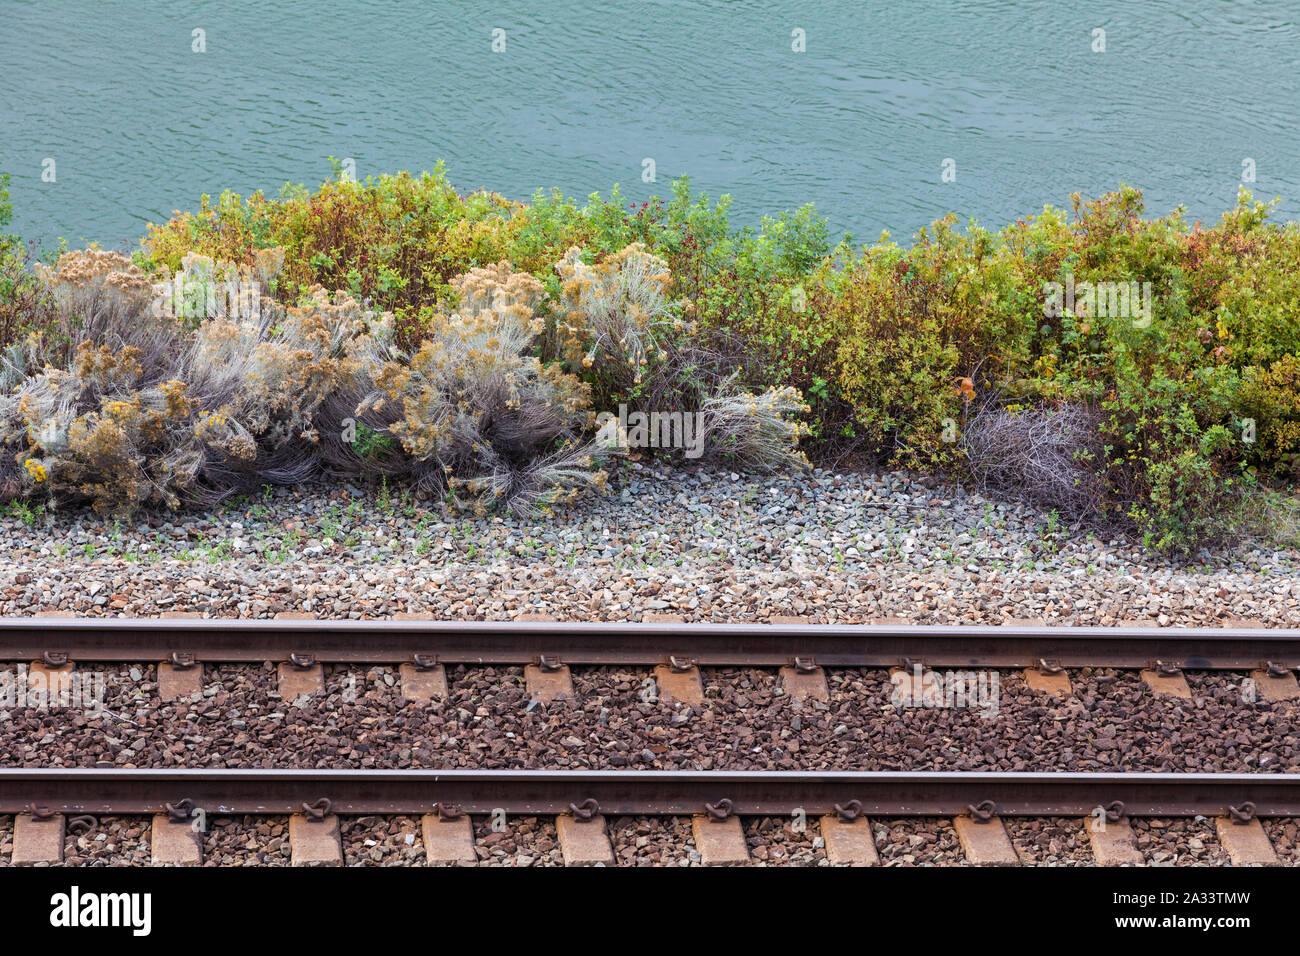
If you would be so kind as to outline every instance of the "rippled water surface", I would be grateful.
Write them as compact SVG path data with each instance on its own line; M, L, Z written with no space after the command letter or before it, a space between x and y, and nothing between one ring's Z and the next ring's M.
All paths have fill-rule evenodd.
M352 157L359 174L430 168L441 157L459 188L487 187L524 200L539 186L581 195L619 183L630 200L666 192L668 180L686 174L710 194L732 193L737 223L814 201L840 230L868 240L885 228L901 237L948 210L997 226L1079 191L1092 195L1125 181L1144 188L1152 213L1184 203L1193 218L1214 219L1233 202L1246 158L1255 160L1257 197L1282 197L1279 216L1300 219L1300 0L1131 2L875 0L707 0L691 3L620 0L532 3L267 0L223 3L0 0L0 168L12 173L16 231L30 238L135 242L146 224L195 205L201 192L276 190L285 180L315 184L329 173L326 156ZM656 160L658 184L641 182L646 157ZM806 31L806 53L791 51L794 29ZM956 182L941 182L943 160L955 160ZM192 52L194 29L205 30L207 52ZM492 30L505 30L505 52L492 52ZM1106 52L1092 52L1095 28L1106 31ZM55 160L55 183L40 179L45 159Z

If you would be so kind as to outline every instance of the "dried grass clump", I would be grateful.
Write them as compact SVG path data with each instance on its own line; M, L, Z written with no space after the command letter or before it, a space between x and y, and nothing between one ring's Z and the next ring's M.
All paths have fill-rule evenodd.
M793 417L809 410L798 390L790 387L773 388L756 395L737 389L729 381L716 393L705 396L701 404L701 421L705 461L722 461L739 468L764 472L791 467L807 467L810 463L798 447L801 437L810 433L809 426Z
M960 440L971 474L981 491L1020 500L1045 510L1054 510L1071 520L1098 519L1104 514L1104 485L1095 465L1100 460L1099 415L1090 408L1074 404L1015 409L988 403L967 420Z
M60 256L53 269L38 263L35 267L36 274L45 281L56 301L66 312L76 313L105 298L112 300L128 311L143 309L152 295L153 281L127 257L119 253L95 249L68 251Z
M30 331L26 334L16 338L0 351L0 393L8 392L19 386L26 378L38 372L48 362L50 349L47 338L47 330L43 329L39 331Z
M588 388L578 379L530 354L543 325L537 310L544 294L539 282L504 265L474 269L452 282L461 304L453 314L433 317L430 338L411 356L398 350L389 331L356 340L347 357L350 380L322 414L321 430L342 435L352 428L351 440L326 440L323 447L331 463L343 470L373 471L410 480L423 490L449 494L454 506L481 512L494 505L522 512L532 506L570 500L583 488L604 485L605 473L592 470L603 449L579 439L590 420Z
M331 298L317 287L306 305L285 310L263 298L257 320L215 319L200 325L179 375L201 407L215 412L202 431L213 453L204 474L218 486L232 490L265 482L285 484L306 480L319 472L315 419L322 406L350 376L346 354L351 341L392 324L390 315L375 316L341 291Z
M99 512L122 514L146 505L210 504L235 491L264 481L287 482L307 479L316 470L314 415L345 373L346 342L381 323L342 294L331 302L321 294L305 308L284 310L268 299L245 297L236 308L189 329L142 290L149 285L123 267L124 257L92 252L84 257L63 257L49 276L75 344L72 359L63 367L48 366L0 398L0 442L8 453L0 478L4 493L46 497L55 504L88 502ZM113 274L129 276L130 282L109 280Z
M254 259L252 269L253 276L264 287L271 288L282 271L284 266L287 251L282 247L277 247L257 249L254 253Z
M680 330L684 324L674 318L667 294L672 281L666 261L648 253L641 243L633 243L596 265L582 263L580 250L573 247L556 267L563 283L556 331L560 352L569 362L616 387L625 389L642 383L653 366L662 363L669 355L663 344L675 325Z
M154 283L151 307L155 315L197 327L203 320L230 319L236 321L258 321L264 291L269 288L283 265L285 250L278 248L257 250L252 265L215 262L209 257L191 252L182 257L180 270L174 274L165 264L161 267L159 281Z
M535 277L504 264L472 269L449 283L459 305L430 317L429 336L413 354L398 347L391 314L375 315L342 291L330 296L317 285L299 305L285 307L262 294L283 263L282 250L261 250L250 265L232 266L190 252L174 275L164 268L157 283L123 256L91 250L67 254L43 274L66 342L61 353L28 341L5 359L13 386L0 399L0 494L45 497L54 504L89 503L99 512L121 514L149 505L204 505L263 483L295 484L322 472L387 476L448 497L453 506L478 512L564 502L607 479L597 462L616 451L593 439L592 387L692 416L707 458L761 471L804 460L796 445L807 429L792 418L805 408L793 388L750 395L716 356L672 335L688 331L665 296L670 281L665 263L633 244L597 266L585 266L574 250L557 267L564 278L563 318L548 330L543 317L545 289Z
M154 296L152 282L148 275L122 254L95 249L64 252L52 268L37 262L32 269L53 314L38 330L13 343L4 356L6 385L12 388L16 380L41 371L47 364L68 368L77 347L86 341L114 348L138 348L145 366L155 358L159 349L170 346L170 337L154 323L140 323L135 320L147 311Z

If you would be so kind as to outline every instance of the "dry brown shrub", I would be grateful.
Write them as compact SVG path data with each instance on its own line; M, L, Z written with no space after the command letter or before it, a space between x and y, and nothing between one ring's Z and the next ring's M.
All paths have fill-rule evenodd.
M1047 511L1054 510L1071 520L1096 519L1104 512L1104 488L1095 466L1101 452L1098 430L1099 415L1093 410L1077 404L1010 409L990 402L976 411L965 424L960 440L972 476L981 491L1023 501Z

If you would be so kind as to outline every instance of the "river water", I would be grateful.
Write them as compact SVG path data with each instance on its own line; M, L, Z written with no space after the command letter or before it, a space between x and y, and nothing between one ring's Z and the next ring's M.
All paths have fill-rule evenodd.
M262 0L255 2L0 0L0 169L13 174L14 230L32 239L136 243L146 226L223 189L275 191L286 180L314 185L330 174L326 157L350 158L359 175L431 168L439 158L462 190L484 187L521 199L550 186L581 196L619 183L629 200L667 194L669 180L685 174L709 194L731 193L738 225L813 201L836 229L866 241L888 228L900 240L948 210L995 227L1080 191L1093 196L1123 181L1144 188L1152 214L1185 204L1190 218L1214 220L1230 205L1249 165L1258 198L1281 196L1280 217L1300 219L1300 0L1175 0L1064 3L1059 0L706 0L690 3L619 0L531 3ZM643 182L647 159L654 160L655 183Z

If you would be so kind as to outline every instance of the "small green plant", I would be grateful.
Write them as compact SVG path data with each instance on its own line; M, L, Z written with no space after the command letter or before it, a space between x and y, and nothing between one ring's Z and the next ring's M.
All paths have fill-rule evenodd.
M356 437L352 444L353 449L358 456L364 459L380 459L394 448L394 443L393 439L358 422L355 426Z
M31 527L35 525L39 516L44 514L43 506L32 507L27 501L16 499L9 503L6 512L8 516L17 518L26 526Z

